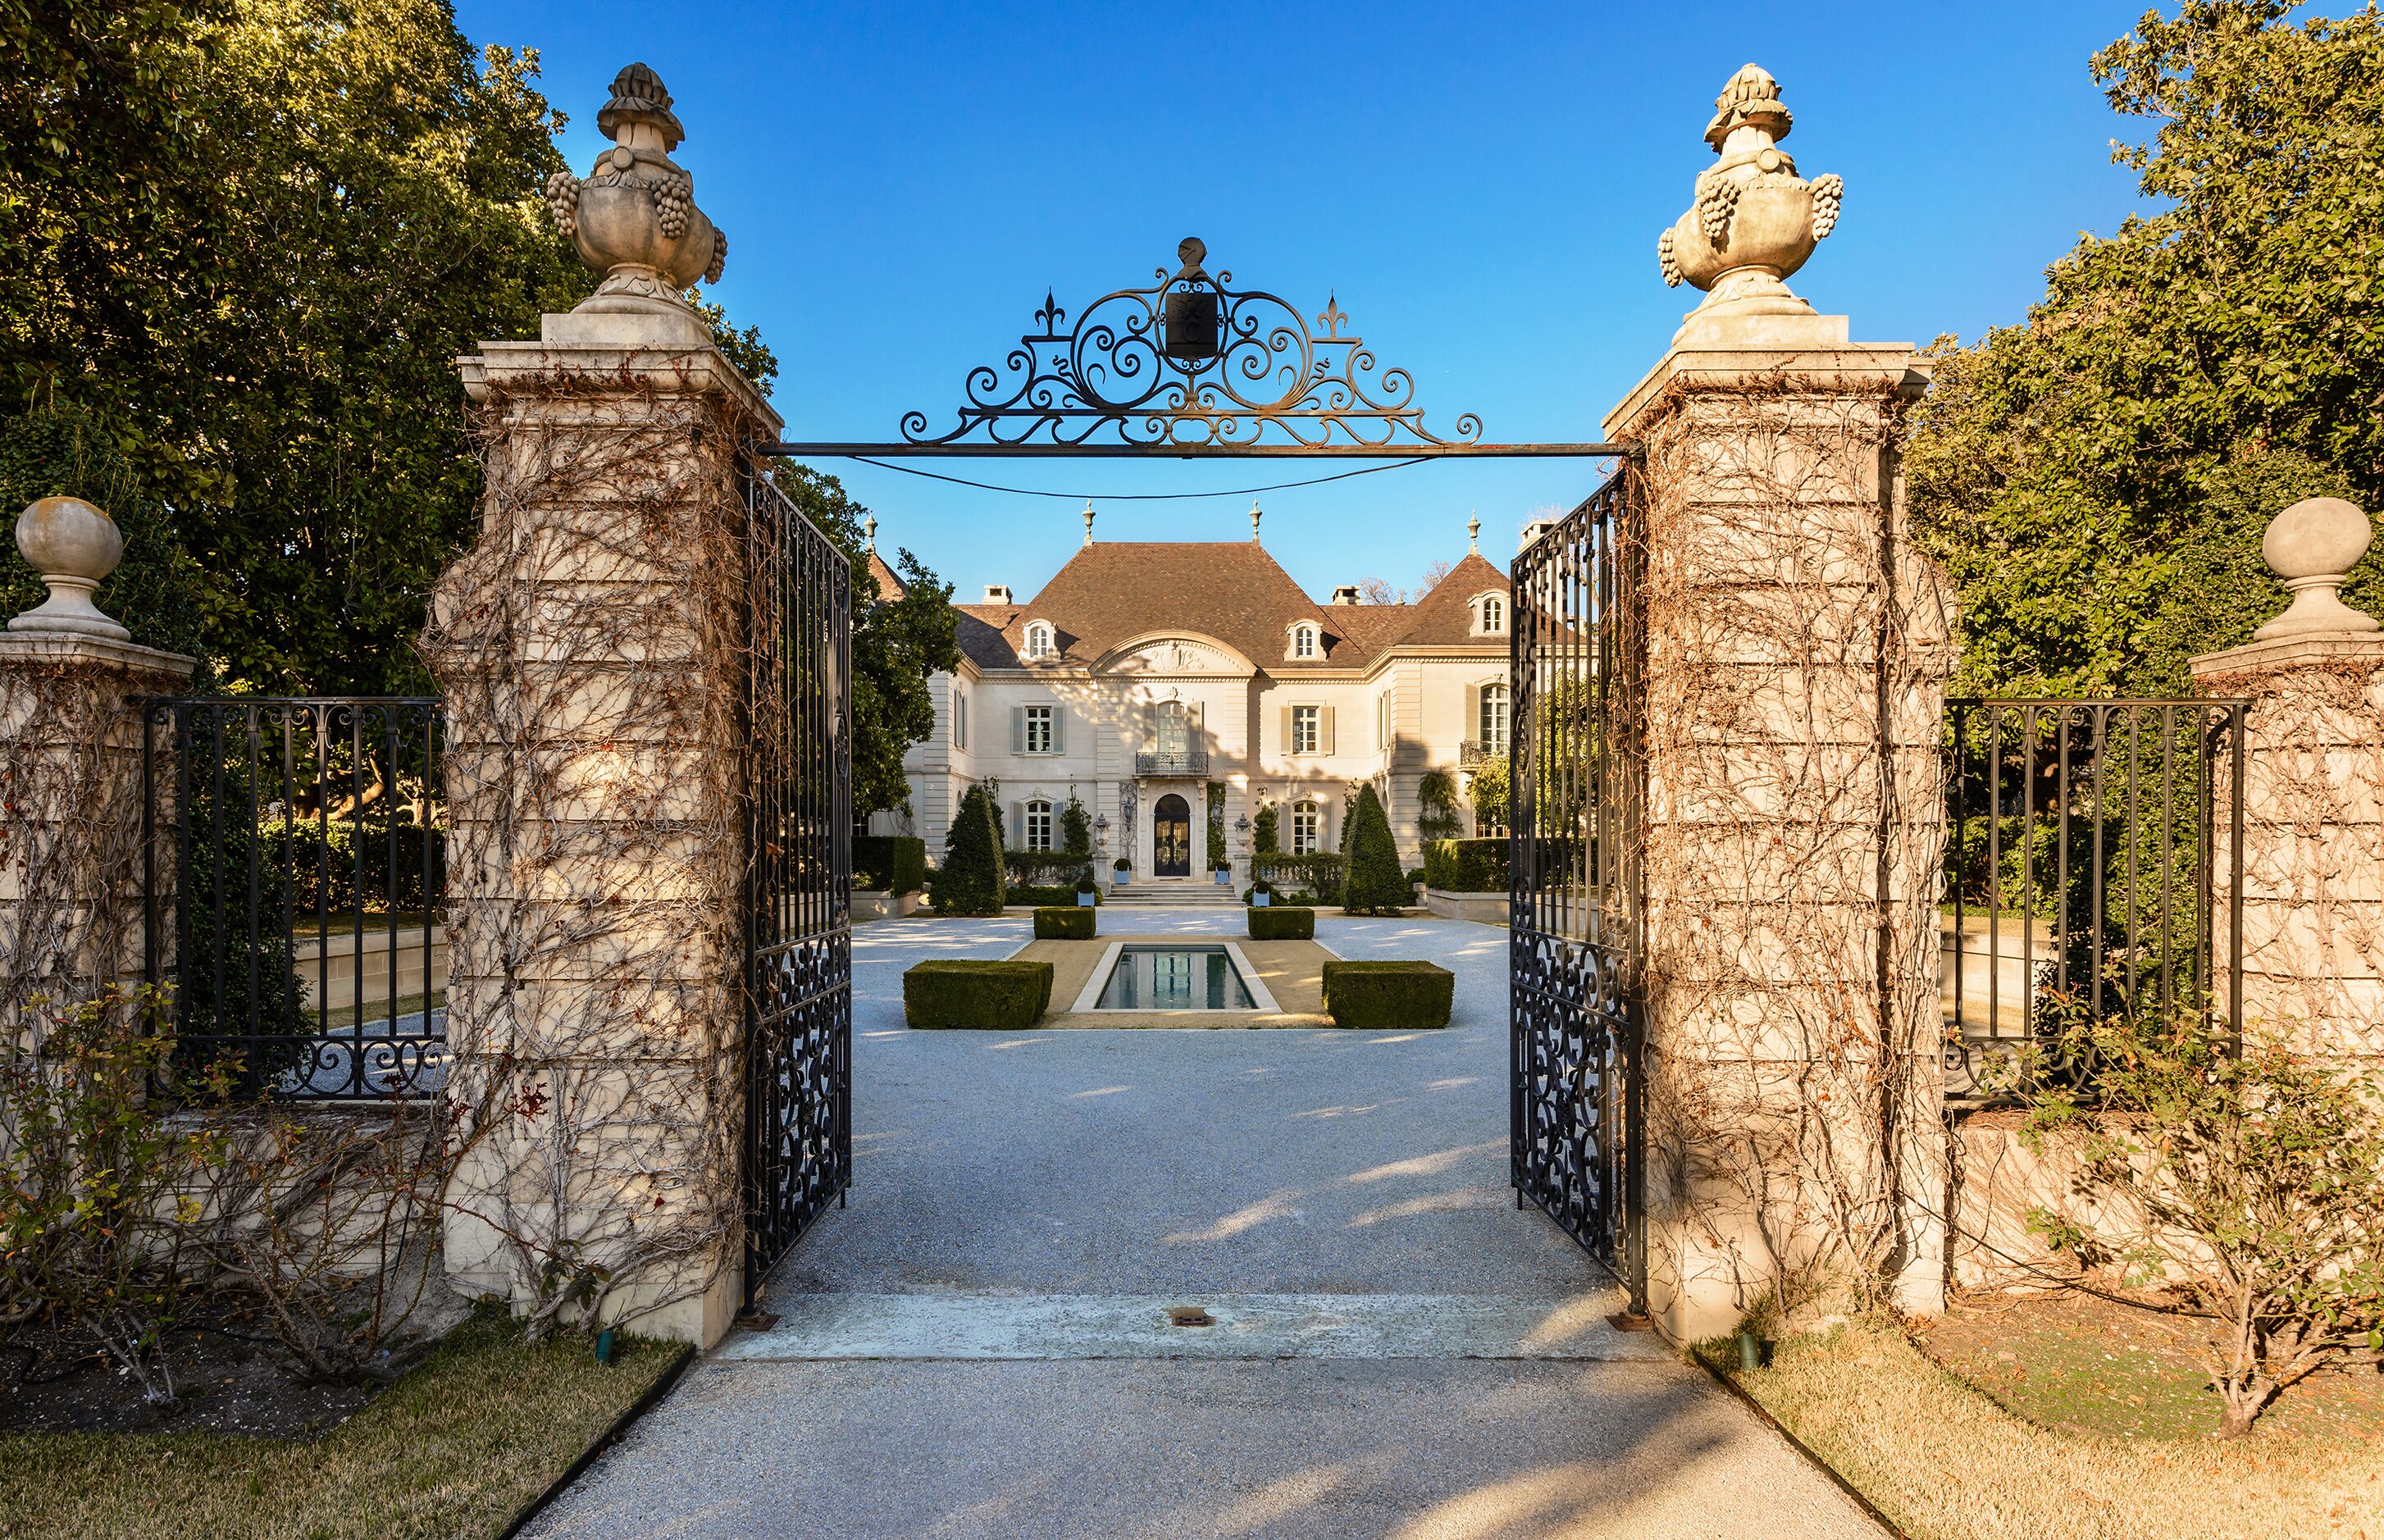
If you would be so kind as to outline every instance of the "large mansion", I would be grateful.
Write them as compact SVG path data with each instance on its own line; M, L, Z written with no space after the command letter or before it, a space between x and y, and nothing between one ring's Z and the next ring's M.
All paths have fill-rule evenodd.
M1258 541L1242 542L1109 542L1087 540L1038 593L1018 602L1006 586L987 585L983 602L959 605L960 671L933 678L937 714L932 736L905 756L913 813L877 813L875 831L917 833L938 853L960 798L972 781L998 780L1009 846L1048 850L1061 843L1059 815L1073 792L1095 816L1101 881L1120 853L1131 859L1135 883L1206 883L1208 786L1223 786L1222 821L1237 882L1248 879L1250 818L1266 803L1276 806L1280 848L1288 853L1337 850L1346 793L1370 779L1384 797L1406 863L1420 863L1418 782L1429 769L1447 770L1462 796L1467 764L1505 751L1508 727L1509 578L1474 549L1415 603L1361 603L1353 585L1314 601Z

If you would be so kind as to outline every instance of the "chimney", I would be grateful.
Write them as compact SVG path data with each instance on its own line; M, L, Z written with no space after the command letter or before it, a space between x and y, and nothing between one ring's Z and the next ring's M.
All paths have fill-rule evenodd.
M1345 584L1336 587L1333 591L1332 603L1335 605L1357 605L1360 602L1360 590L1357 585Z
M1011 589L1005 584L987 584L984 590L984 602L989 605L1007 605L1012 603Z
M1531 547L1556 527L1558 521L1549 517L1541 517L1531 520L1523 528L1518 548L1519 553Z

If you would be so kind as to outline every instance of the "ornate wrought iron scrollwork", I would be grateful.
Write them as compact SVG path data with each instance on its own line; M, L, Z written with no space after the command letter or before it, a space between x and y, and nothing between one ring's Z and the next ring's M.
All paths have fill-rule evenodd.
M925 412L906 413L900 432L910 445L946 445L979 441L995 449L1036 444L1209 449L1258 447L1273 428L1292 444L1311 449L1339 444L1386 450L1475 443L1483 434L1479 416L1464 414L1447 437L1427 428L1408 370L1381 367L1332 296L1311 324L1302 310L1273 292L1233 289L1231 271L1207 272L1205 244L1189 237L1178 247L1179 269L1156 268L1153 286L1111 292L1088 304L1072 325L1050 293L1002 367L981 366L970 371L956 425L933 433Z

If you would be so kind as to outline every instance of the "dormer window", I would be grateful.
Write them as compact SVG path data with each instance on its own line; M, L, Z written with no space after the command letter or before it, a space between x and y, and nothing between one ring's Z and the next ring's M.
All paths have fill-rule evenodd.
M1048 622L1035 621L1027 626L1024 632L1025 654L1029 659L1048 659L1056 654L1053 627Z
M1292 633L1291 656L1297 659L1312 659L1320 654L1320 631L1314 625L1301 624L1294 627Z
M1476 602L1477 619L1477 635L1504 635L1507 629L1507 602L1503 594L1488 593L1479 597Z

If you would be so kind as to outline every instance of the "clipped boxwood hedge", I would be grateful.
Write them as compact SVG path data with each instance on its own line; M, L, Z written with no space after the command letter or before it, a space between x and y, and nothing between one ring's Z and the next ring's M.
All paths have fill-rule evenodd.
M1311 939L1314 934L1315 910L1308 907L1270 907L1247 908L1248 936L1254 939Z
M926 860L925 840L916 836L856 836L851 842L852 887L864 890L888 892L896 895L918 891L925 887Z
M1432 840L1425 844L1424 881L1428 888L1446 892L1483 892L1504 893L1509 890L1509 839L1502 838Z
M1446 1027L1453 1007L1454 975L1448 970L1426 962L1326 961L1322 973L1324 1006L1338 1027L1406 1030Z
M1071 904L1064 907L1056 906L1037 907L1034 912L1034 934L1037 938L1090 939L1096 935L1096 909Z
M1049 1006L1054 969L1050 962L1018 960L933 960L914 964L902 975L906 1022L912 1028L950 1028L1008 1031L1032 1026Z

